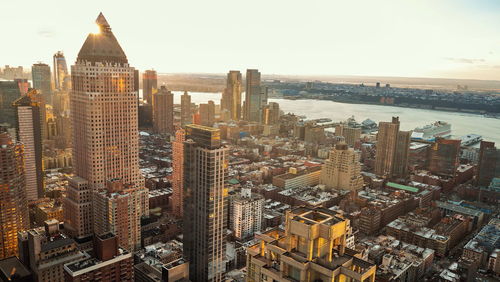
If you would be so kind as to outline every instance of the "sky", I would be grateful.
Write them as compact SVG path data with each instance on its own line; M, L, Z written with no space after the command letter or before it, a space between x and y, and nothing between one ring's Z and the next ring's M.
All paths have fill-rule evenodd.
M249 1L227 0L156 0L121 0L89 0L81 1L43 0L2 1L0 23L2 32L0 48L0 65L29 66L39 61L51 64L53 54L60 49L64 52L69 65L73 64L77 54L88 33L96 31L95 21L100 11L104 14L128 58L131 65L141 70L153 68L162 73L225 73L231 69L257 68L264 74L317 75L348 75L458 78L500 80L500 1L496 0L322 0L255 0Z

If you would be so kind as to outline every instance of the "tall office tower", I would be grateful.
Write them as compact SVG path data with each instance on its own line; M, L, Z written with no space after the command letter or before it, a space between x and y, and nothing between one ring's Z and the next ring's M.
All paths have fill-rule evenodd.
M44 187L43 166L42 162L43 158L42 137L42 132L44 125L42 114L43 103L39 102L40 95L35 88L26 95L14 101L13 105L16 109L17 119L17 124L16 128L17 134L17 139L24 144L25 152L25 167L26 187L27 199L31 201L44 197Z
M52 96L51 79L51 75L50 66L46 64L40 63L36 63L38 64L33 64L32 69L32 74L33 88L38 89L44 98L47 104L52 104Z
M361 173L361 165L359 161L360 157L359 153L353 149L348 147L348 145L344 143L340 143L335 146L335 149L330 152L329 159L325 161L321 172L320 183L325 185L329 189L337 189L353 191L359 191L363 186L364 182Z
M134 68L129 65L126 56L112 32L108 23L101 12L96 21L101 32L94 34L89 34L78 55L75 65L71 66L72 74L72 88L70 99L73 139L73 162L75 175L87 180L92 190L105 187L106 181L112 179L121 179L124 184L132 184L135 188L144 187L144 182L139 170L139 160L138 115L137 98L133 88Z
M184 240L183 244L184 252L190 263L190 278L194 281L224 281L225 265L224 259L225 255L227 219L228 210L227 203L227 191L224 186L228 159L228 149L221 144L220 133L219 129L192 124L186 127L186 140L184 144L184 211L190 211L184 213Z
M12 107L12 103L16 100L21 96L21 91L17 82L15 81L0 81L0 124L6 123L10 127L14 127L16 123L16 110Z
M428 155L428 170L433 173L438 175L449 176L454 177L459 164L460 148L461 144L461 140L450 140L438 138L434 144L429 148Z
M246 76L245 108L246 106L245 113L246 115L245 120L255 122L260 122L261 114L261 107L263 104L264 96L262 92L261 85L261 75L259 71L255 69L247 69Z
M99 189L94 191L92 200L93 208L94 233L98 235L111 232L117 236L119 246L133 252L141 247L141 229L140 220L142 215L148 215L143 209L145 205L147 209L148 195L148 191L144 188L136 188L131 185L125 185L118 179L108 180L106 189Z
M174 96L172 92L168 90L165 86L161 86L158 92L153 93L153 128L156 133L169 134L174 134L174 126L173 122L174 116Z
M497 149L494 142L485 141L481 141L480 146L478 166L476 177L477 184L480 186L489 186L493 178L500 177L500 149Z
M24 164L24 150L23 145L14 141L7 132L0 128L0 216L0 259L18 255L18 251L17 232L29 229L29 218L25 187Z
M355 143L360 139L361 135L361 128L344 127L342 131L343 134L341 135L345 138L345 142L351 147L354 147Z
M183 177L184 161L184 153L185 131L181 128L176 131L175 136L175 140L172 144L172 151L173 159L172 166L173 170L172 175L172 186L173 190L172 197L172 211L175 216L179 218L183 216L183 185L184 181Z
M154 70L146 70L143 74L143 100L147 101L148 105L153 103L152 99L152 95L156 92L158 88L157 83L157 72Z
M302 281L306 282L319 281L354 281L375 282L376 265L362 259L360 254L347 246L346 239L350 229L350 221L330 210L321 208L298 207L286 212L285 219L285 230L272 229L256 236L260 242L247 248L247 281L251 282L258 281Z
M117 237L110 233L97 235L94 241L94 251L92 256L87 256L85 259L70 263L64 265L64 282L70 282L95 281L134 281L133 258L132 253L120 248L119 249Z
M181 94L181 125L184 126L192 123L193 122L193 118L191 104L191 97L186 90L182 96Z
M78 250L77 243L59 230L59 221L53 219L44 222L44 227L40 227L21 232L18 235L20 258L24 265L29 266L35 278L34 281L45 282L64 281L64 264L84 259L87 256L82 252Z
M236 71L232 70L227 75L227 82L226 87L223 93L221 104L221 110L225 110L229 111L230 115L230 119L236 121L241 118L241 104L242 82L242 76L240 71Z
M214 124L215 120L215 105L213 101L209 100L206 104L200 104L199 109L200 120L200 124L206 126L211 126Z
M66 231L74 238L80 241L85 238L89 238L93 235L92 216L92 193L87 181L80 177L76 176L69 179L67 189L67 195L63 200L64 226Z
M275 102L270 102L269 104L265 105L262 109L262 118L261 120L264 125L272 125L277 124L279 123L280 111L279 104Z
M233 232L235 237L239 240L241 240L253 237L256 232L260 232L263 227L263 219L264 197L259 194L251 193L251 188L244 187L239 195L234 196L231 200L230 217L230 228Z
M54 54L53 59L54 81L55 89L62 91L68 91L70 88L71 83L71 79L67 68L67 64L64 55L62 51L58 51L58 52Z
M391 122L379 122L379 129L377 137L377 147L375 163L375 174L391 178L394 177L406 177L407 173L407 165L411 132L407 131L399 131L400 122L398 117L393 117Z
M23 68L22 66L14 67L10 67L9 65L5 65L4 70L4 78L8 80L11 80L20 78L24 78L24 73Z

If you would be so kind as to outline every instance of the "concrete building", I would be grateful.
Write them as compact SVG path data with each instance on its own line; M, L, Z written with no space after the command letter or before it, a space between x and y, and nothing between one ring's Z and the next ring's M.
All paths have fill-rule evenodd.
M45 104L40 100L41 96L38 90L33 89L27 94L13 102L13 105L16 109L16 118L17 124L16 128L18 141L24 143L24 151L25 155L24 159L25 165L24 169L25 171L27 197L29 201L36 200L44 196L44 183L42 162L43 158L42 144L43 138L43 129L45 125L44 116L44 112Z
M494 142L481 141L480 145L478 166L476 178L477 184L480 186L489 186L492 179L496 177L500 177L500 149L497 149Z
M157 72L154 70L146 70L143 74L143 100L148 102L147 103L151 105L153 104L153 94L158 90L157 79Z
M184 254L190 263L190 279L197 281L224 281L224 275L226 271L225 258L227 220L228 211L227 198L227 190L224 185L227 171L228 149L221 144L220 133L219 129L192 124L186 127L186 140L184 144L184 211L191 211L184 213Z
M40 93L48 104L52 104L52 96L51 77L51 73L50 66L46 64L41 63L37 63L32 65L31 73L32 75L33 88L37 89Z
M438 138L434 144L429 148L428 163L428 170L432 173L441 176L445 176L454 177L458 167L459 163L460 148L461 142L460 140L456 140L444 139Z
M368 281L375 281L376 266L362 259L357 252L346 247L346 238L349 228L350 221L332 211L319 208L315 209L302 207L298 207L286 212L285 231L273 229L257 236L260 242L247 248L247 281Z
M211 127L214 124L215 120L215 105L213 101L209 100L206 104L204 103L200 104L199 107L199 111L200 125L207 126Z
M88 255L84 258L75 262L68 263L64 265L64 281L72 282L95 281L126 281L130 282L134 281L133 260L132 253L118 247L118 238L112 234L108 233L100 236L96 236L94 240L94 255L92 256Z
M67 233L77 240L81 241L85 238L89 238L93 235L92 206L92 192L88 183L85 179L75 176L69 179L67 189L67 195L63 200L64 226Z
M344 137L345 142L351 147L354 147L356 141L358 141L361 137L361 128L356 128L347 126L344 124L340 124L335 127L335 136L340 136Z
M36 224L42 225L45 221L53 219L57 220L59 222L63 222L64 219L63 214L63 209L62 205L54 200L50 200L51 201L37 203L33 209L34 211L34 217Z
M35 228L19 233L20 260L32 270L35 281L42 282L64 281L64 264L79 260L85 257L85 254L79 251L76 242L59 231L59 221L55 220L46 221L44 227Z
M253 122L261 122L261 110L263 106L267 104L267 93L265 93L265 89L261 86L261 75L259 71L255 69L247 69L246 74L245 105L245 120Z
M263 107L262 112L262 124L267 125L274 125L279 124L280 112L279 104L275 102L271 102L269 103Z
M497 249L500 249L500 218L493 218L478 232L479 233L465 245L463 249L462 258L472 261L477 262L478 266L483 268L487 268L489 261L489 257L497 253Z
M288 189L307 186L313 186L318 185L322 169L321 166L312 166L299 171L295 168L290 168L288 173L283 174L274 176L272 180L272 184L280 188L284 189Z
M106 189L94 190L92 202L93 206L93 213L94 233L98 235L108 233L114 233L117 237L119 246L130 251L135 251L141 247L141 226L140 221L142 216L147 214L143 209L149 210L148 191L146 188L136 188L131 185L124 185L120 179L108 180Z
M172 177L172 211L175 216L182 218L183 214L183 200L184 176L183 172L184 166L184 153L185 131L181 128L176 131L175 137L175 141L172 142L172 170L173 168Z
M152 102L153 108L153 129L156 133L165 134L174 134L174 96L172 92L168 90L165 86L161 86L159 90L153 94Z
M144 180L140 175L138 159L139 151L137 100L136 94L133 88L134 68L129 65L126 56L112 32L109 24L101 13L96 21L101 32L89 34L79 53L75 64L71 67L72 81L72 90L70 98L73 136L73 163L75 175L87 180L92 190L104 188L107 180L120 178L125 184L132 184L135 188L144 187Z
M0 116L0 124L8 124L9 127L15 127L16 123L16 110L12 107L12 103L16 100L21 97L21 92L20 87L17 81L11 80L13 81L5 81L1 80L0 83L0 112L2 113Z
M325 185L329 189L339 189L353 191L357 191L363 187L364 181L361 172L361 165L359 161L359 153L355 151L346 144L336 144L335 149L330 152L329 159L326 160L321 171L320 183Z
M240 71L231 70L227 75L226 88L224 89L221 101L221 110L225 110L229 112L229 119L236 121L240 120L242 113L241 109L241 105L242 81L242 76Z
M23 145L14 141L9 134L0 128L0 216L0 259L18 255L17 233L28 229L30 224L25 186L24 163L23 158L25 155Z
M233 232L235 237L240 240L253 237L256 232L260 232L263 228L263 219L264 197L258 194L251 193L251 189L246 187L241 189L241 193L231 198L230 217L230 228Z
M408 160L410 143L411 131L399 131L400 123L398 117L393 117L391 122L379 122L379 130L377 136L377 146L375 162L375 173L380 176L384 176L390 178L396 177L399 178L405 178L408 173Z
M181 94L181 126L184 126L193 123L193 114L191 106L191 97L186 90L182 96Z

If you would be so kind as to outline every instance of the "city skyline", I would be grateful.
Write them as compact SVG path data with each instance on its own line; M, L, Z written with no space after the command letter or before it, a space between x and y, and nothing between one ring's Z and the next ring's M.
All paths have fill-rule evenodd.
M101 10L118 27L115 31L129 55L132 64L142 71L153 67L161 73L224 73L229 69L257 68L268 74L299 75L346 75L458 78L493 80L500 78L500 48L498 42L498 32L500 4L490 1L442 1L432 4L432 11L426 1L405 3L389 0L385 1L355 3L325 2L286 4L280 1L263 5L247 6L228 13L229 2L223 1L208 4L198 3L198 9L193 9L189 3L154 3L158 7L144 11L153 5L128 5L129 9L117 10L115 1L96 4L86 3L78 7L79 14L70 13L75 7L64 6L54 0L42 3L33 2L25 17L21 18L12 13L3 18L3 24L12 24L16 29L5 29L5 36L18 44L6 45L0 57L3 64L28 67L39 61L50 64L54 53L59 50L63 51L71 65L75 60L78 47L82 42L78 35L95 31L96 27L90 19ZM57 5L59 12L39 23L35 15ZM231 36L238 47L225 43ZM32 40L36 40L38 48L32 49ZM253 15L258 15L258 21L250 21ZM11 3L4 3L6 10L10 10ZM133 18L146 12L148 16Z

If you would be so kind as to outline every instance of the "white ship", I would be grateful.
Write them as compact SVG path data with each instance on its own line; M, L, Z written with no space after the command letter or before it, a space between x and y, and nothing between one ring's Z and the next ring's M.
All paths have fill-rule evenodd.
M437 137L444 138L448 138L451 134L451 124L443 121L435 121L437 122L420 127L415 128L412 134L412 139L416 139L430 141L434 141Z
M467 146L475 144L479 142L483 139L481 135L473 134L470 134L460 137L461 142L461 146Z

